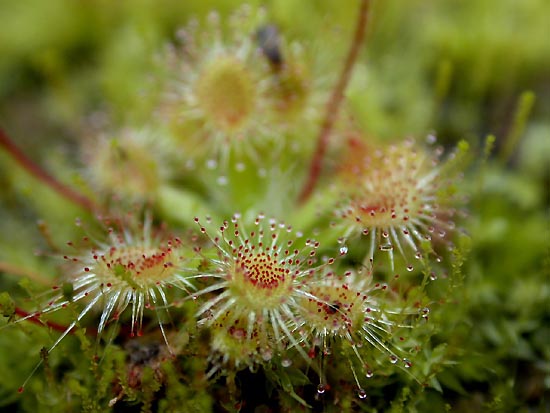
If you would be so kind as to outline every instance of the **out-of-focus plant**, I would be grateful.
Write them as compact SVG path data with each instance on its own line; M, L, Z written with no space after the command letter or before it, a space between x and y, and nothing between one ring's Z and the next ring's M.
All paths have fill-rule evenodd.
M54 0L48 8L0 4L12 17L3 31L16 41L0 43L5 60L0 66L0 106L6 126L0 131L1 234L0 361L2 406L23 411L500 411L528 411L548 405L548 333L548 237L548 121L539 117L545 42L517 48L515 58L503 70L490 62L502 60L509 29L484 21L492 2L409 3L358 1L341 6L273 1L267 8L224 2L200 5L162 1L107 7L99 0L75 9L64 0ZM519 6L507 2L504 9L535 20L546 6L534 0ZM495 127L478 113L509 114L496 138L481 135ZM43 16L63 17L47 36L37 35ZM452 138L465 135L470 143L449 144ZM538 39L536 23L523 36ZM432 129L446 132L440 147ZM513 108L503 112L497 103L502 100ZM472 25L466 37L456 26Z

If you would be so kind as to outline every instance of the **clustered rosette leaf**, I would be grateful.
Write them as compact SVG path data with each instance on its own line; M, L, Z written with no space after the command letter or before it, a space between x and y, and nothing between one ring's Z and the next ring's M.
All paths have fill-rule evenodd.
M130 205L136 202L146 202L155 200L161 186L167 182L170 175L172 158L170 154L173 149L164 133L143 126L142 128L124 128L119 131L102 132L83 140L82 153L86 165L84 173L92 188L107 198L113 198L116 203Z
M104 241L95 240L86 235L78 247L72 242L68 244L76 249L76 254L63 256L66 264L63 286L54 286L54 292L44 307L26 317L29 318L51 313L66 307L70 304L82 302L85 307L56 342L57 345L61 340L86 314L99 311L100 315L97 331L99 337L110 322L118 320L130 306L130 336L142 336L144 311L149 310L156 312L162 335L166 338L162 320L165 313L171 305L168 296L168 290L175 288L188 295L194 288L190 280L192 259L190 246L185 246L179 237L168 237L154 233L151 217L147 216L143 224L123 227L109 226L108 231L108 238ZM115 221L111 224L121 225ZM69 290L63 287L68 286Z
M63 288L55 286L52 296L43 307L18 321L45 316L71 305L82 303L83 308L62 333L48 351L52 351L87 314L99 313L97 332L98 339L111 322L125 323L125 310L130 306L130 337L142 336L144 312L154 311L167 348L171 352L164 325L169 308L178 302L169 294L172 287L178 291L180 300L194 299L198 307L195 316L198 329L209 329L212 368L207 376L228 369L254 368L277 360L284 366L289 366L296 355L319 374L321 394L327 385L323 365L312 364L319 354L330 354L330 341L339 340L338 347L344 347L360 393L362 389L351 357L356 357L364 374L369 378L374 367L363 360L361 346L367 344L394 363L401 359L407 368L410 363L399 355L403 351L393 344L394 327L403 327L396 320L410 311L386 299L387 285L373 282L372 275L347 271L340 277L334 271L335 259L316 256L321 244L288 226L261 214L250 223L237 214L213 231L210 219L205 227L195 219L206 239L195 238L195 246L176 237L168 237L155 233L150 215L141 226L105 221L110 225L107 241L97 241L86 235L78 247L73 242L68 244L78 250L77 254L64 256L67 276Z
M387 361L394 365L400 360L404 369L413 365L404 355L405 351L395 344L397 330L412 328L411 318L420 318L418 309L407 307L386 283L374 282L372 273L366 274L346 270L340 277L335 273L333 267L339 263L333 258L316 258L320 243L304 237L300 232L294 234L291 227L260 215L249 227L238 214L217 229L209 230L196 219L201 231L215 247L215 251L198 249L207 261L206 267L211 270L199 272L199 277L205 286L193 294L194 299L202 299L197 315L200 328L210 328L213 354L211 358L213 365L210 375L229 366L234 367L265 365L275 359L286 368L292 363L293 353L298 353L304 362L317 372L320 380L319 394L328 388L323 365L312 361L330 355L332 341L345 354L361 396L364 392L357 376L355 366L358 361L363 376L372 377L376 365ZM346 256L343 250L339 256Z
M374 146L358 140L350 142L349 154L340 171L339 177L342 184L337 187L342 196L336 213L338 220L333 224L344 228L343 238L347 239L359 235L366 237L366 252L365 262L373 264L375 251L382 251L389 255L392 271L394 267L394 251L398 252L405 261L407 270L413 271L412 258L421 259L423 252L434 254L439 261L436 251L441 245L452 246L450 234L456 228L453 219L456 214L457 200L447 193L446 189L455 184L456 176L446 176L440 164L441 149L430 151L418 146L411 140L386 146Z
M43 317L74 305L83 306L67 327L56 326L62 332L46 352L50 353L88 314L99 314L99 320L95 332L98 342L108 325L114 322L125 324L127 310L129 307L129 337L142 336L144 327L143 323L145 311L151 312L155 315L168 352L172 353L164 324L169 317L169 308L173 306L174 298L169 291L173 289L186 296L195 288L190 281L193 271L192 247L184 243L180 238L168 236L154 228L151 215L147 215L143 223L139 224L133 221L114 220L106 219L102 223L107 226L107 239L103 241L96 239L90 235L84 236L79 244L68 242L68 246L74 248L74 253L62 256L65 262L64 275L59 285L53 286L42 306L19 319L15 322L27 320L41 321ZM30 376L19 390L22 391Z
M393 365L401 361L403 368L410 368L412 364L406 356L406 351L396 344L397 332L405 328L412 328L414 320L419 317L419 311L406 305L389 287L387 283L375 282L372 273L362 273L347 271L341 276L332 274L318 279L304 286L305 296L300 306L301 325L299 329L304 341L311 347L310 353L315 354L315 349L319 348L321 358L334 353L333 346L345 354L360 393L362 386L357 374L353 357L359 364L359 370L366 378L371 378L378 364L388 361ZM326 379L321 372L321 389L326 385Z
M245 155L258 159L274 150L281 152L284 146L293 146L294 153L298 148L311 147L311 134L316 132L311 127L319 122L329 89L328 75L322 73L323 66L308 54L306 48L297 41L289 42L274 25L268 23L265 9L244 5L231 15L225 23L216 12L211 13L203 24L193 21L178 32L179 44L170 46L161 63L164 67L166 90L160 99L157 112L159 122L168 125L174 139L190 162L206 159L213 160L226 166L231 154L241 157Z
M214 350L222 354L225 362L232 351L231 346L244 348L233 361L237 364L252 365L261 358L268 362L275 352L282 357L289 347L293 347L308 359L294 333L298 326L299 318L299 303L304 297L303 287L312 279L319 276L333 260L318 264L315 253L320 244L299 234L292 237L292 228L274 220L265 221L265 217L261 214L248 229L239 216L234 216L230 222L226 221L219 229L219 233L214 235L201 225L201 232L207 235L217 251L216 256L209 258L211 271L199 275L209 285L193 295L210 296L198 309L199 325L212 327ZM227 346L228 336L238 338Z
M261 24L263 12L245 6L232 16L228 28L221 23L219 15L214 12L208 16L206 30L195 21L177 33L182 43L180 47L172 46L164 60L168 70L167 92L160 103L159 113L162 119L170 125L177 142L184 147L190 156L227 159L231 150L252 149L251 140L259 142L277 134L269 125L267 113L270 107L269 96L266 92L269 81L269 67L253 37L243 26L250 28Z

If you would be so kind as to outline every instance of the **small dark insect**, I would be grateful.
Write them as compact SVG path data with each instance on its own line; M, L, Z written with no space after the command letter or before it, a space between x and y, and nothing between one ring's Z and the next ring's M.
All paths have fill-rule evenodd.
M330 315L332 315L339 311L340 309L340 304L338 303L334 303L330 304L327 304L326 307L326 313Z
M269 61L273 68L278 70L283 65L284 61L281 50L279 31L275 25L266 25L257 29L256 34L256 39L262 52Z

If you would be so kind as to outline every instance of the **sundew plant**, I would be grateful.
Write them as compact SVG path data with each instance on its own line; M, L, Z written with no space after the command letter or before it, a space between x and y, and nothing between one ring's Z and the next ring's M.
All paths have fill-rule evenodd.
M550 50L542 29L550 8L543 0L427 1L288 1L132 2L120 3L29 0L25 4L1 2L0 83L0 411L27 412L534 412L550 410L550 189L549 108Z

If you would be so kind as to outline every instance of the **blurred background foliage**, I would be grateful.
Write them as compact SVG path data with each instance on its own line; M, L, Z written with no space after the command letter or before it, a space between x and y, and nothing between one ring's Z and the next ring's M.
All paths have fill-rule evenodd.
M477 157L471 170L466 172L465 190L470 196L465 228L471 237L470 254L464 266L462 285L443 298L454 303L435 314L440 328L434 339L440 344L428 358L439 367L435 385L400 404L399 396L377 411L492 411L527 412L550 411L550 170L550 42L547 37L550 2L543 0L389 0L373 2L366 43L347 92L346 120L355 124L373 139L392 140L410 136L420 139L433 132L446 146L466 138ZM76 155L80 136L86 135L86 120L107 112L113 122L145 121L151 109L143 94L152 75L160 70L155 57L192 15L202 18L213 8L225 15L241 3L228 0L189 1L173 0L21 0L0 0L0 124L27 154L69 184L78 184L81 159ZM55 241L63 243L73 235L72 219L80 212L20 170L7 154L0 152L0 259L42 274L54 271L46 259L33 253L47 246L35 223L40 219L47 221ZM353 26L357 2L275 0L249 3L266 5L271 18L289 39L297 39L323 57L328 72L338 72ZM1 376L0 401L8 410L31 408L32 401L18 398L16 391L38 352L37 345L11 335L9 340L0 333L0 371L21 371L20 376ZM0 278L0 290L18 291L18 279L6 271ZM44 392L44 411L55 411L55 391ZM484 154L488 134L495 137L490 154ZM31 335L45 334L28 326ZM106 364L118 362L116 353ZM17 353L20 360L10 356L19 345Z

